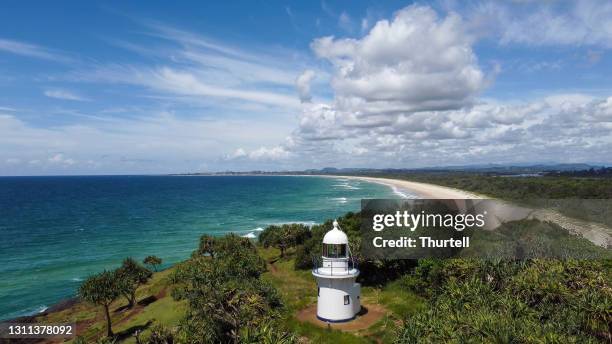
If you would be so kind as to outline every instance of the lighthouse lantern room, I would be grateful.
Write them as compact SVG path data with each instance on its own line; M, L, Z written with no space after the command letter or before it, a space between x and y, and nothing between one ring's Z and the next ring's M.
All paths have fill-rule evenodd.
M352 320L360 310L360 284L355 281L360 272L355 265L351 254L347 235L339 227L338 222L334 221L332 230L328 231L323 239L321 259L315 259L312 273L316 279L318 287L317 316L320 320L328 322L343 322Z

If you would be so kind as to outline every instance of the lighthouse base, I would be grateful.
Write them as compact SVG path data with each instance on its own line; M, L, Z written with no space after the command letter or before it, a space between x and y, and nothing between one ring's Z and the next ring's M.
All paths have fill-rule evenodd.
M317 315L317 319L327 323L343 323L351 321L355 319L356 317L357 316L353 316L352 318L347 319L335 320L323 318Z
M361 310L360 295L360 284L355 282L355 277L343 278L326 278L317 276L318 293L317 308L317 318L323 321L332 323L341 322L347 322L353 320L357 314Z
M366 304L362 303L360 311L353 320L341 322L337 322L319 319L316 314L317 312L317 306L314 304L297 312L295 316L298 321L311 324L321 328L329 328L337 330L350 332L363 330L372 326L382 319L388 312L385 308L377 304Z

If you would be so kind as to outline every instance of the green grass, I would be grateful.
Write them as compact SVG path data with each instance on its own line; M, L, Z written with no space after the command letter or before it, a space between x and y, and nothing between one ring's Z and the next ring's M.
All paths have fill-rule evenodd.
M273 262L274 269L270 267L262 277L269 281L279 290L287 309L283 317L283 321L288 328L296 332L298 336L307 338L313 343L389 343L393 342L397 328L405 317L416 313L425 307L425 301L420 297L405 289L397 282L392 282L381 288L375 287L362 287L362 299L365 304L377 304L386 308L390 312L369 328L355 332L346 332L322 328L309 323L304 323L297 320L293 315L298 311L316 303L316 283L310 270L294 270L294 250L289 251L284 259L279 259L279 251L275 249L260 249L260 254L269 262Z
M173 268L155 273L147 284L140 287L137 292L137 300L142 300L150 296L161 296L160 298L144 307L135 314L130 310L119 312L114 311L128 303L122 297L116 300L110 307L114 333L118 334L126 330L130 332L135 328L145 326L148 322L151 326L156 323L171 327L176 325L182 317L187 307L186 303L174 301L170 294L168 277L172 272ZM102 308L82 302L78 303L62 311L36 318L39 323L59 323L88 322L85 330L78 334L91 343L105 334L105 321ZM135 343L135 339L129 335L123 343ZM142 337L147 337L150 326L142 331Z
M347 332L319 327L312 324L298 321L294 316L296 312L316 303L316 284L310 270L294 270L294 250L290 250L285 258L279 260L279 251L273 248L265 249L260 248L260 254L269 262L274 262L274 270L270 267L262 278L272 283L278 290L286 306L281 320L288 329L312 343L392 343L397 329L405 317L421 310L424 306L423 300L411 292L403 289L399 283L393 282L381 288L369 287L362 287L362 298L366 304L380 304L390 312L369 328L356 332ZM175 270L171 268L154 274L151 280L137 290L137 299L142 300L153 295L159 296L157 300L147 305L133 314L133 311L113 312L118 308L126 305L126 299L120 298L111 305L114 333L130 333L137 328L142 328L141 338L148 337L150 328L155 324L162 324L167 327L172 327L178 324L189 306L184 302L177 302L170 296L171 288L168 276ZM105 323L102 308L80 302L67 309L37 319L41 322L89 322L81 335L90 343L105 334ZM121 343L136 343L135 338L129 334Z

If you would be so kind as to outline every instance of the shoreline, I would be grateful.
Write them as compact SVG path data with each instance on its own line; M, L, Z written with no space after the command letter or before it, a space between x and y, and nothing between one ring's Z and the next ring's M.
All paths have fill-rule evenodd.
M319 177L337 179L359 180L386 186L390 188L397 194L405 198L440 199L493 199L493 197L488 197L462 190L438 185L390 178L361 176L343 175L333 175L329 174L321 175L310 174L310 175L279 174L273 176L300 177ZM566 226L562 226L569 232L583 237L595 244L602 247L611 247L612 240L609 234L599 228L580 228L577 226L572 226L571 230ZM34 319L40 316L57 312L69 307L71 303L76 302L76 298L71 298L61 299L54 303L42 312L8 319L0 320L0 323ZM554 222L558 222L558 219L552 218L550 214L535 214L534 218ZM237 234L243 236L248 235L254 231L259 231L259 227L243 235ZM510 212L512 206L508 204L508 212ZM578 225L583 225L579 221Z
M552 222L566 230L571 234L581 237L600 247L608 248L612 248L612 229L602 224L589 222L568 217L554 210L544 209L534 209L503 200L499 200L494 198L462 190L431 184L386 178L353 176L330 176L328 177L353 179L382 184L394 188L398 188L404 190L413 194L419 198L428 199L492 199L496 200L496 212L499 216L498 221L503 222L516 220L520 218L535 219L545 222ZM522 215L517 217L517 213Z
M395 191L393 192L404 191L419 198L428 199L486 199L487 197L463 190L432 184L395 179L378 177L355 176L337 175L310 175L310 176L334 178L343 178L355 180L359 180L388 186ZM411 197L403 197L407 199ZM299 175L302 176L309 176L307 175Z

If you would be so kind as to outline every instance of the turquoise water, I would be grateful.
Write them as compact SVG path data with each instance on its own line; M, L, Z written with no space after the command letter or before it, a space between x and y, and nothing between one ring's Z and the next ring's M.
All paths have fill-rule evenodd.
M387 186L339 178L264 176L199 176L195 177L175 176L91 176L85 177L0 177L0 320L39 312L61 299L74 296L80 282L90 274L115 267L128 255L140 259L152 254L162 257L165 267L184 259L196 248L199 235L205 233L220 235L231 231L252 238L267 225L293 222L316 223L359 209L361 198L398 198Z

